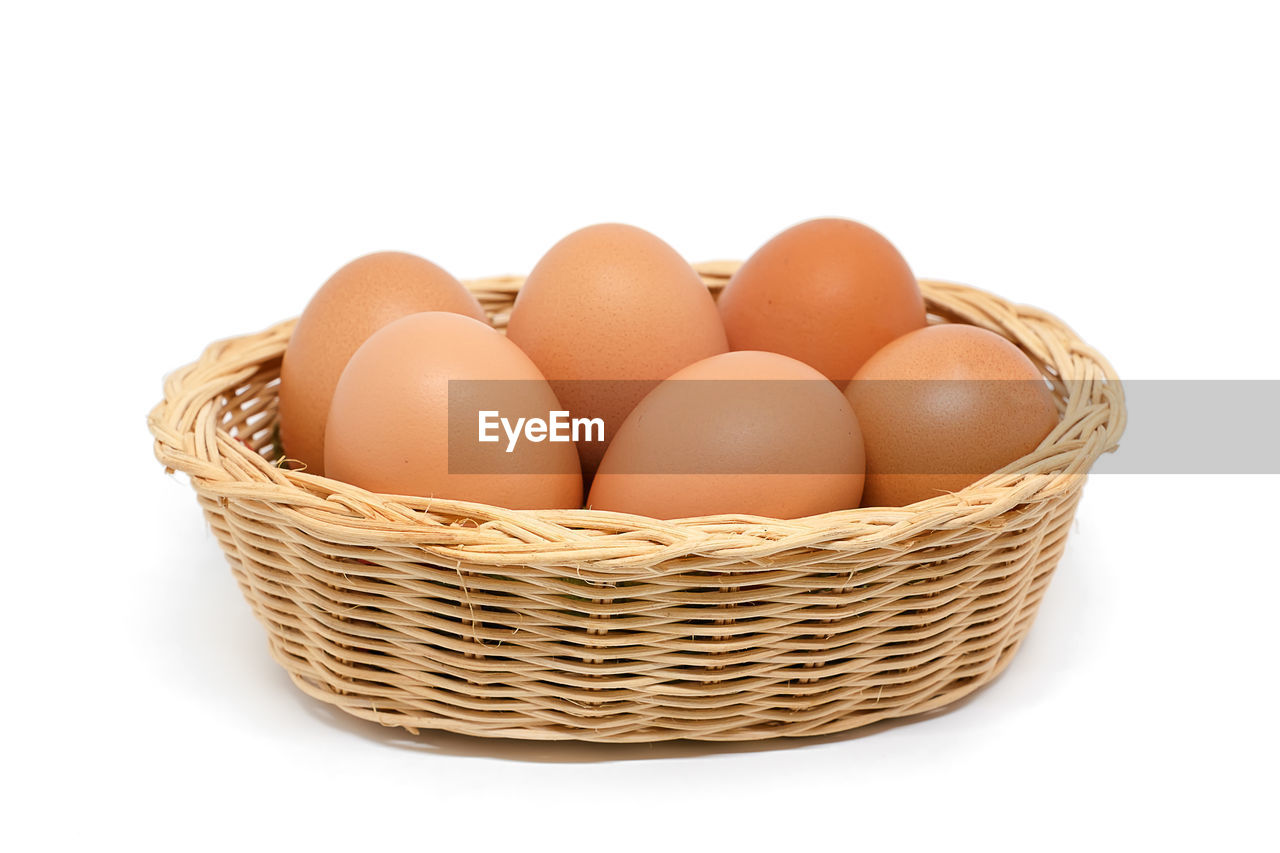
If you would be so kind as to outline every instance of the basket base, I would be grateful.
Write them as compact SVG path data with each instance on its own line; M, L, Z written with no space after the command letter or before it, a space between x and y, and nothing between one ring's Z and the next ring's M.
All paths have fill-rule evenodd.
M381 711L359 697L334 693L317 684L291 666L297 660L273 643L269 643L272 657L287 670L293 683L310 698L320 701L356 719L402 730L414 736L434 731L492 740L547 741L595 743L636 744L681 741L713 743L740 743L784 739L813 738L843 734L868 727L868 734L881 729L883 724L906 725L956 710L1000 675L1012 661L1023 640L1019 638L1004 648L989 672L931 696L918 705L878 710L872 709L793 722L773 721L759 725L704 732L654 726L644 729L621 731L608 727L516 726L479 725L444 715L433 717Z

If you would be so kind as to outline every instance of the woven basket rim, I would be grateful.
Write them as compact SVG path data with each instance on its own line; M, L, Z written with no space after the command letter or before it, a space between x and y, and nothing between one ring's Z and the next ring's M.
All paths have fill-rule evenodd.
M995 331L1019 346L1043 369L1063 400L1062 421L1034 452L961 490L902 507L859 507L795 519L726 515L664 520L600 510L514 510L480 503L378 494L335 480L275 465L216 425L218 401L281 356L297 318L276 323L263 331L219 340L207 346L197 360L168 374L162 399L147 416L157 459L170 471L180 471L199 482L201 490L222 500L235 498L268 503L314 535L346 543L483 546L505 564L556 557L608 565L612 544L625 544L624 564L683 554L734 551L745 561L781 547L841 543L862 548L910 539L927 531L982 525L1020 504L1048 499L1074 488L1101 454L1115 450L1126 424L1123 388L1111 364L1054 315L1037 308L1015 304L978 288L932 279L919 280L930 314L941 321L970 323ZM463 281L485 306L496 327L504 328L509 310L498 310L524 282L522 276L501 276ZM719 291L740 262L717 261L694 265L712 292ZM633 553L639 539L654 546L642 560Z

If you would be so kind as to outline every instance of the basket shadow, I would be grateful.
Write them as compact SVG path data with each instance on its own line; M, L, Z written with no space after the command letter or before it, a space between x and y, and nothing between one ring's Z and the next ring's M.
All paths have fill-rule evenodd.
M672 740L647 743L601 743L567 740L551 741L480 737L435 730L423 730L416 735L397 727L388 727L353 716L295 690L295 698L307 714L334 728L385 747L430 754L496 759L534 763L600 763L768 752L856 740L893 729L946 716L968 705L1004 676L1002 672L989 682L946 706L919 714L873 723L840 733L802 737L782 737L752 741L724 742L685 740Z

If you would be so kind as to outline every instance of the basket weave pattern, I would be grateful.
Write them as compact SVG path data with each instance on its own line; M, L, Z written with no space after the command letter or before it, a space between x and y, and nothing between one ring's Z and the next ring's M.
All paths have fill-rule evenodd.
M961 285L921 282L933 322L968 322L998 332L1021 346L1053 383L1063 421L1033 454L961 491L902 509L856 509L788 521L738 517L662 521L591 510L515 511L480 504L380 495L282 466L273 439L279 364L294 322L211 345L196 362L172 373L149 420L159 461L187 474L247 601L268 633L271 653L302 690L355 716L408 729L440 729L480 736L606 741L737 740L825 734L941 708L989 682L1008 664L1026 634L1061 554L1088 469L1100 454L1116 447L1125 419L1121 388L1107 362L1052 316ZM522 279L505 277L467 283L501 329ZM704 281L717 292L737 265L727 262L699 265Z

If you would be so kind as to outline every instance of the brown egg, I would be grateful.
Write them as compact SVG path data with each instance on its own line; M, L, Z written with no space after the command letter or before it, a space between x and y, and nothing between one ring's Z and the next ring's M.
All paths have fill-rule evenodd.
M845 391L858 417L866 447L866 481L863 506L900 506L958 490L1033 451L1058 423L1058 413L1051 392L1039 370L1022 351L1003 337L979 327L948 323L918 330L893 341L868 360Z
M862 491L864 464L862 437L853 411L840 391L816 370L788 357L765 352L735 352L715 356L688 366L657 386L626 419L605 454L590 491L588 507L667 519L722 514L793 518L856 507Z
M562 406L534 364L512 343L488 325L453 313L431 312L403 316L374 333L353 355L338 381L329 415L325 443L325 467L330 477L378 492L480 502L515 509L581 507L582 483L576 447L571 441L551 441L546 438L511 442L499 427L496 441L480 441L482 412L516 425L537 417L545 421Z
M915 277L898 251L881 234L858 222L831 218L807 221L782 232L758 249L728 282L718 301L731 349L772 351L790 356L813 366L842 388L872 354L892 340L925 325L925 307Z
M450 311L485 322L486 314L472 295L450 274L422 257L400 252L381 252L357 258L337 271L314 295L295 327L283 357L279 395L279 420L282 444L287 458L301 461L309 473L324 475L324 438L328 411L340 374L357 348L374 332L394 320L409 314L427 311Z
M592 475L610 439L630 411L657 383L691 363L727 350L726 337L712 298L692 267L661 239L629 225L607 224L586 227L564 238L547 252L529 275L514 303L507 334L534 360L573 416L604 419L605 441L579 444L584 474Z

